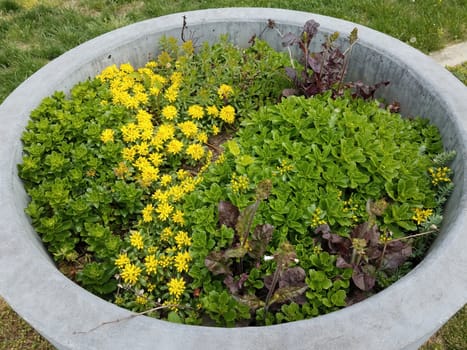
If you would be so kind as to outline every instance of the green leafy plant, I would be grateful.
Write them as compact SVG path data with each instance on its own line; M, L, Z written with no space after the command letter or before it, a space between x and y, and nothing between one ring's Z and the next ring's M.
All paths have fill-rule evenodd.
M337 34L328 38L321 53L309 54L308 47L317 30L317 22L307 22L301 37L284 36L287 45L299 45L305 58L303 67L294 60L295 74L289 69L290 55L274 51L268 44L256 38L248 48L241 49L229 43L225 35L214 45L202 44L197 47L189 39L180 44L173 38L162 38L160 54L140 69L127 64L105 68L97 77L73 86L69 97L60 91L45 99L33 113L23 136L24 158L18 169L31 199L26 211L60 269L68 276L97 295L132 310L178 323L230 326L265 325L298 320L332 312L379 291L404 274L424 256L441 223L443 205L453 187L448 163L456 154L444 151L438 130L422 118L404 119L370 98L374 94L360 83L344 84L347 54L336 47ZM293 83L301 96L282 97ZM356 32L352 33L349 49L355 44ZM265 29L275 30L272 20Z

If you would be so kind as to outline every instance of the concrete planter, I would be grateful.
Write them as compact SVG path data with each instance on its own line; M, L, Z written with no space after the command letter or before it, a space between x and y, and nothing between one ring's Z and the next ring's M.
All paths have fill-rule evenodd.
M273 19L284 34L289 31L298 32L310 17L320 23L321 36L338 30L345 38L356 24L308 13L275 9L237 8L233 9L217 9L176 14L145 21L105 34L66 53L37 72L10 95L0 107L0 293L19 314L59 349L349 349L416 349L467 301L467 238L464 231L467 226L466 158L467 134L467 89L448 72L422 53L392 38L358 25L360 40L353 53L349 74L350 79L361 79L369 83L384 80L392 81L383 93L387 101L398 100L401 104L403 114L428 116L440 129L447 149L456 149L458 154L452 166L455 173L455 191L448 202L442 232L424 261L408 275L384 291L354 306L318 318L274 326L227 329L180 325L141 316L105 325L90 331L99 324L128 317L131 313L96 297L70 281L57 270L23 212L28 200L16 170L21 158L22 148L20 138L30 113L44 97L58 90L69 90L75 83L95 75L108 64L128 62L142 66L156 51L159 38L163 35L180 36L182 16L186 15L189 28L202 41L215 41L221 33L229 33L232 40L245 46L251 36L262 32L269 19ZM281 50L276 32L267 30L263 36Z

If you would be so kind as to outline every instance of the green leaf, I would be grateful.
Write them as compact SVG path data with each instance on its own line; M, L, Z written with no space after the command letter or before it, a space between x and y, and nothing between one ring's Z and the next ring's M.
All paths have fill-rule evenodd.
M174 311L170 311L168 315L167 314L167 319L169 322L182 324L183 322L182 318L178 315L178 313Z
M283 303L287 301L291 300L301 295L308 289L307 285L303 286L289 286L277 289L272 296L270 302L270 304L279 303Z

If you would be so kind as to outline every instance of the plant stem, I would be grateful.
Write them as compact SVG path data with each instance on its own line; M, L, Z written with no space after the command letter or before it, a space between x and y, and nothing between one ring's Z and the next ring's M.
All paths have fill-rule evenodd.
M275 288L278 281L280 274L281 270L278 265L274 274L272 283L267 295L265 302L264 311L264 319L266 322L266 318L268 310L270 300L272 296L272 294Z

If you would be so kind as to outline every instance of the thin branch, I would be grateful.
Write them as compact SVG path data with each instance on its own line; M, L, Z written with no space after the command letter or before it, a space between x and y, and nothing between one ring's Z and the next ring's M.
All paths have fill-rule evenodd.
M392 239L387 242L391 243L390 242L400 241L412 238L414 238L426 235L440 231L436 229L437 230L431 230L423 232L420 233L407 236L398 238L396 239Z
M170 305L163 305L155 307L151 309L146 310L142 312L136 313L126 317L109 321L103 322L96 326L86 331L76 331L72 333L74 334L84 334L92 332L103 326L114 323L118 323L124 321L140 316L145 315L158 310L168 308L175 307L179 307L179 305L172 305L168 304Z

